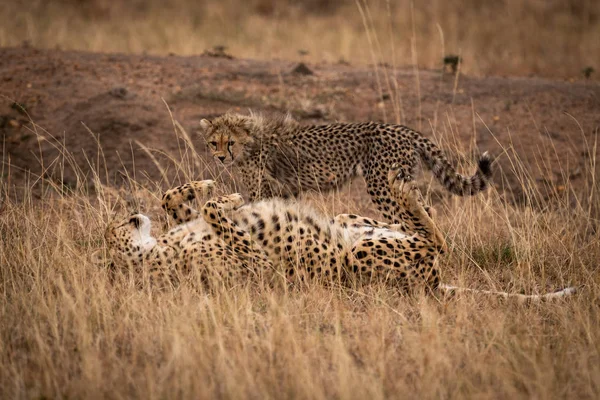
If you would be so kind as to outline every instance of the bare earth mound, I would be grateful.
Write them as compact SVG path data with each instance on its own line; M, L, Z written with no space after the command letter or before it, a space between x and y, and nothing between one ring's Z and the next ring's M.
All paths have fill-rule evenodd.
M386 66L359 68L343 65L309 65L312 74L298 72L293 63L278 61L267 62L204 56L190 57L163 57L47 51L24 48L0 49L0 79L1 83L0 128L4 141L3 158L6 170L9 161L11 185L19 187L29 171L33 180L42 173L68 187L77 185L71 166L60 158L62 146L74 154L75 162L85 171L92 166L104 172L101 178L120 185L125 172L139 180L159 181L159 170L139 144L153 150L158 159L165 153L179 159L181 144L177 139L167 103L174 117L191 135L200 154L206 154L203 142L192 133L200 118L218 115L232 109L244 112L249 108L272 111L290 112L303 123L326 123L334 121L380 121L402 123L435 137L442 147L472 156L474 152L488 150L498 157L497 187L521 198L523 190L519 176L525 173L536 181L543 192L562 191L566 182L575 185L594 155L593 144L600 125L600 85L592 82L565 82L531 78L473 78L422 70L417 76L412 69L393 70ZM506 153L521 160L526 170L516 170ZM100 158L98 141L104 153Z

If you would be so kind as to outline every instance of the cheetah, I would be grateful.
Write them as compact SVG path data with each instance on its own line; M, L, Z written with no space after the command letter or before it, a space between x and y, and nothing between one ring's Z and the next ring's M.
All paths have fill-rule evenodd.
M295 198L301 192L310 190L325 192L333 190L360 174L364 177L370 197L387 221L396 224L403 224L404 216L402 208L393 197L387 181L387 166L396 163L400 165L399 177L407 183L414 180L418 158L422 160L437 179L451 193L462 196L473 195L485 190L489 185L492 173L492 159L486 151L479 159L477 172L471 178L460 175L433 142L418 132L404 126L371 122L363 123L340 123L317 126L302 126L288 115L269 118L252 112L249 116L233 113L227 113L210 121L204 118L200 122L200 130L214 158L224 165L234 165L239 167L239 176L248 190L250 201L278 196Z
M397 200L411 215L406 224L414 229L419 228L425 233L404 233L399 225L392 225L349 214L342 214L329 221L307 205L279 198L267 199L246 205L241 195L236 193L209 199L198 212L186 203L213 185L213 181L195 181L168 191L163 196L163 208L178 226L157 238L150 235L150 219L142 214L134 214L108 227L105 237L113 262L134 272L137 278L150 280L151 285L166 286L170 280L173 285L193 268L218 277L238 275L237 270L247 271L253 275L280 276L290 283L307 282L311 280L342 282L364 278L373 279L393 279L403 291L421 285L435 288L440 281L435 257L445 249L444 238L418 200L418 190L408 184L403 189L397 184L394 191ZM208 272L214 263L217 272ZM390 175L392 180L396 181L397 172ZM225 265L234 272L223 271Z
M111 259L110 267L114 270L123 270L132 274L135 282L140 286L146 281L153 287L165 288L174 285L193 268L197 271L204 281L240 277L261 269L271 269L270 264L263 254L241 244L234 247L226 245L203 220L196 218L200 213L183 203L202 194L206 195L212 191L214 181L207 180L183 185L167 192L164 197L162 207L178 224L171 230L155 238L151 233L151 220L143 214L135 213L109 224L104 235ZM93 254L93 260L97 263L104 262L100 249ZM193 192L193 198L188 194Z
M262 277L271 281L280 276L287 282L300 284L318 280L325 284L382 281L390 282L402 292L413 292L420 289L431 291L437 290L444 294L469 291L533 301L567 296L575 292L574 288L541 295L527 295L476 290L441 284L437 257L447 250L444 237L434 222L435 208L426 210L414 183L399 179L398 170L391 169L388 179L392 194L408 216L405 225L391 224L351 214L341 214L329 221L306 204L276 198L245 204L241 195L236 193L209 199L199 211L184 203L194 199L213 185L213 181L195 181L166 192L163 197L163 208L178 225L172 230L156 239L150 236L149 218L137 213L107 230L106 238L113 260L139 268L145 266L151 282L161 287L175 284L192 269L197 269L205 276L222 280L233 277ZM403 231L406 225L411 231Z

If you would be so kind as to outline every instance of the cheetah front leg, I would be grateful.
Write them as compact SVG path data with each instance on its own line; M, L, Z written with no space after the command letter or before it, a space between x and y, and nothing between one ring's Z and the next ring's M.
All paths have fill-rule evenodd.
M225 215L226 211L234 210L245 203L240 193L210 199L202 208L203 218L212 228L215 232L236 255L246 260L248 264L252 266L254 271L261 274L265 272L273 270L273 265L263 250L254 243L250 234Z
M162 198L162 207L167 213L177 224L182 224L199 218L199 212L185 203L198 197L198 195L207 196L212 192L215 184L214 180L204 180L202 181L193 181L169 190L165 192Z

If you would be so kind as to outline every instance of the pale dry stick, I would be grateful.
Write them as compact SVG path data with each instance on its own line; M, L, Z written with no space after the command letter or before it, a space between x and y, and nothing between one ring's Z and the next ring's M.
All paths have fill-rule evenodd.
M106 166L105 156L100 143L99 138L95 135L93 133L85 123L81 122L84 127L94 139L97 145L98 150L97 155L97 160L95 168L85 153L83 155L93 175L94 186L99 194L103 192L104 187L100 182L99 173L98 169L100 165L100 154L104 162L106 179L108 182L108 170ZM68 158L71 165L77 177L78 183L83 183L86 179L81 179L81 175L85 175L79 166L78 166L70 152L66 148L64 144L63 144L62 148L56 148L63 156L63 158ZM94 211L95 221L100 220L103 214L94 207L89 208ZM53 186L56 190L60 192L58 186L53 182L49 180L49 184ZM108 214L105 201L101 201L100 196L98 196L99 203L105 206L105 210ZM65 157L66 154L71 157ZM83 185L79 185L78 187L83 187ZM83 199L87 199L84 195ZM89 201L85 202L89 205Z
M524 167L524 163L520 163L516 164L513 159L520 159L515 149L512 136L510 129L507 129L508 134L509 138L509 147L514 157L509 156L507 147L503 146L498 139L489 128L481 116L477 112L477 116L483 124L492 137L496 142L502 149L504 154L506 154L510 163L511 168L515 173L518 177L520 183L523 188L527 188L526 182L533 182L533 177L528 173ZM500 168L500 172L502 172L500 164L495 164ZM496 161L500 156L500 155L496 156ZM529 180L525 179L524 176L529 178ZM506 183L503 179L502 184ZM504 177L504 174L500 175Z
M540 129L538 124L534 117L528 102L529 101L525 100L525 105L527 109L527 111L534 125L536 131L540 133Z
M395 73L393 79L394 91L396 94L399 112L399 115L396 116L398 124L405 124L406 122L406 118L404 110L403 102L402 97L402 92L400 89L396 75Z
M592 172L592 180L591 187L594 188L596 184L596 176L594 171L597 164L596 157L597 157L598 135L600 131L597 127L595 131L593 147L591 153L589 144L584 132L583 128L577 119L571 114L564 112L567 116L574 120L578 127L584 142L588 154L591 154L589 167ZM593 203L593 197L594 191L590 189L590 195L588 201L588 216L591 216L592 212L591 208Z
M441 59L444 60L442 59L446 56L445 47L445 38L443 30L440 24L436 22L436 27L438 31L440 37L441 49L442 49L441 54ZM443 80L443 78L444 68L443 67L440 75Z
M93 137L98 149L97 156L97 161L96 168L99 168L100 162L100 157L101 155L104 165L104 170L106 182L110 181L109 180L108 165L107 167L106 158L103 149L100 142L100 138L99 135L95 135L89 127L82 121L81 122L81 123L91 136Z
M36 157L41 164L41 169L44 170L44 167L42 154L41 141L45 139L38 133L37 128L38 126L34 122L27 110L20 106L22 112L24 112L27 118L32 125L33 130L26 126L26 128L34 133L37 139L39 157L40 158ZM0 97L10 102L18 104L15 100L3 94L0 94ZM42 182L42 192L43 190L43 180ZM29 18L27 21L30 22ZM27 27L29 28L29 24Z
M106 197L107 187L101 183L101 181L98 172L93 169L92 163L87 156L88 155L83 154L85 159L92 172L92 180L96 194L97 199L101 208L106 212L106 215L110 215L109 207L107 205ZM123 206L127 203L123 200L120 195L116 195L117 203L110 208L113 212L117 204L121 204L119 205ZM97 215L95 220L101 220L102 215L102 211L97 211L95 207L90 208L95 211Z
M472 149L476 149L477 147L477 131L476 126L475 115L474 102L472 97L470 97L471 108L472 120Z
M133 191L133 187L136 185L136 181L135 174L133 178L132 178L129 173L122 159L121 158L120 153L117 151L116 153L122 168L121 175L125 176L128 185ZM134 192L133 200L134 200L136 204L136 210L140 209L139 199L138 201L139 196L137 196ZM134 175L136 170L135 166L135 162L133 162L133 169ZM133 153L133 149L131 146L131 150Z
M418 65L418 55L416 39L415 14L414 16L414 1L411 0L411 30L412 34L411 39L411 54L417 89L418 107L418 130L421 131L422 129L422 107L421 98L420 75Z
M39 140L43 136L38 136L38 142L40 154L40 158L34 154L34 156L41 167L41 174L37 177L36 181L32 183L32 187L39 181L42 186L42 191L44 191L44 183L49 183L57 192L62 193L62 190L59 190L57 185L53 182L44 178L49 170L60 162L58 157L53 160L49 165L45 165L42 153L41 146L39 143L41 140L45 140L60 153L63 158L63 161L66 160L76 174L79 182L80 175L84 175L80 168L77 164L72 154L67 150L66 145L59 140L40 126L31 121L32 126L35 128L33 130L37 136L38 134L37 130L39 129L47 134L54 142L44 139ZM64 175L64 161L61 168L61 182ZM31 131L31 128L26 128Z
M176 128L174 123L174 119L170 108L164 98L161 97L161 99L165 105L166 107L172 122L177 142L177 145L180 157L183 158L182 156L182 152L179 137L177 134ZM176 173L177 177L179 175L180 167L179 163L177 166Z
M207 164L201 156L197 152L189 135L179 121L174 118L169 106L163 98L163 102L167 108L174 128L174 132L177 138L178 147L180 158L184 165L189 165L186 172L183 167L180 163L173 162L178 168L178 172L180 169L185 176L184 181L190 181L196 179L195 174L188 168L191 164L189 155L191 152L191 157L193 160L193 164L198 170L201 169L200 160L204 163L206 169ZM185 151L182 155L181 147L179 141L180 135L184 143Z
M383 89L380 78L379 73L379 68L377 60L375 53L370 31L365 12L360 4L360 0L354 0L359 10L367 36L367 40L369 44L370 51L373 64L375 71L376 82L380 96L383 96ZM382 110L384 122L387 122L387 117L385 107L383 107ZM362 0L364 1L366 7L366 0Z
M513 169L517 175L522 187L523 187L526 192L527 198L529 202L533 203L536 198L542 198L542 197L537 187L532 187L531 182L534 182L534 178L525 168L524 163L520 162L518 155L515 151L513 145L512 147L513 157L508 157ZM511 228L509 231L511 235L513 243L517 243L527 241L527 237L523 236L518 236L518 230L511 226L509 218L506 218L506 222ZM532 263L528 263L530 269ZM531 275L531 270L529 272Z
M379 37L376 32L374 28L375 24L373 17L366 1L364 0L365 8L368 19L370 23L373 28L374 37L377 48L377 50L381 56L382 61L385 61L381 44L380 45ZM386 86L389 93L390 100L392 101L392 105L394 109L394 114L397 118L398 113L394 98L391 96L392 92L392 86L390 82L390 78L389 73L385 65L382 69L384 72L383 78L384 76ZM383 93L380 93L380 98L383 103ZM394 76L396 71L393 67L392 73ZM389 14L389 0L387 4ZM396 122L399 123L399 121Z
M595 162L597 143L597 134L594 140L593 156L590 159L590 174L592 181L588 202L588 209L587 214L583 215L587 218L590 218L591 214L591 208L593 204L594 188L596 179L595 168L596 163ZM566 170L561 165L560 173L564 182L565 189L572 186L570 184L571 178L568 165L567 165ZM557 192L553 192L554 198L558 203L570 204L571 196L570 196L573 192L573 188L570 190L566 191L567 198L563 201L558 197L559 193ZM578 125L582 134L584 143L588 153L590 153L589 144L581 126ZM560 153L557 149L554 141L550 142L556 159L558 159ZM578 196L574 196L574 200L578 204L578 209L583 210L583 207ZM553 164L550 160L550 164L544 166L552 172L552 166ZM569 138L569 142L573 148L577 148L577 145Z
M498 167L497 161L502 154L506 155L511 163L513 171L518 171L519 169L515 164L512 157L508 153L509 150L504 146L502 145L494 134L485 123L479 114L478 114L473 111L475 116L476 115L480 120L493 138L500 147L502 149L502 153L496 156L494 164ZM507 211L503 214L496 212L494 208L489 206L489 201L486 210L493 212L496 216L500 218L510 227L511 225L510 219L508 218L509 212ZM513 148L513 154L518 157L514 151L514 146L510 146ZM494 188L494 192L497 192L493 186L489 189ZM491 201L491 193L488 197ZM507 189L503 188L502 193ZM503 179L502 184L506 183Z
M391 11L390 0L386 0L386 8L387 12L390 42L392 53L392 80L394 91L390 88L390 98L392 101L392 106L393 106L397 124L402 124L404 120L403 110L402 105L402 96L398 86L396 75L397 70L396 59L396 53L394 37L394 30L393 28ZM395 92L397 96L391 96Z
M203 166L204 170L209 169L209 162L205 161L195 150L192 143L191 139L183 127L175 119L175 125L178 126L182 133L185 135L183 139L186 144L190 147L195 159L194 163L200 170ZM151 149L145 146L144 147L146 152L161 154L170 161L176 166L182 162L177 160L176 161L175 157L165 151L156 149ZM189 176L190 174L188 171L188 178L186 178L185 182L197 179L197 176ZM153 161L158 167L160 164L157 159L153 156ZM215 180L219 179L213 175L211 179ZM184 170L180 165L179 169ZM166 178L164 182L169 182ZM163 170L165 168L159 167Z
M40 156L40 160L42 158L42 154L41 141L43 138L37 131L37 124L35 124L32 118L28 112L24 107L19 107L21 111L25 114L27 118L32 125L33 129L33 133L36 135L38 146L38 151ZM18 102L11 98L3 94L0 94L0 98L3 98L14 104L19 104ZM44 166L42 162L41 168L44 169ZM26 129L32 130L26 126ZM28 21L29 23L29 18Z
M443 92L444 68L443 66L439 75L439 86L440 90L437 93L436 103L433 111L434 117L434 126L437 126L438 114L441 102L440 99L441 95ZM438 31L440 37L440 41L442 50L441 59L445 58L445 39L443 30L440 24L436 22L436 27Z
M165 182L169 182L166 172L162 166L158 161L150 149L136 139L134 142L145 152L157 168L158 169L162 179Z
M458 58L459 62L457 63L457 67L454 79L453 93L452 104L454 104L456 95L458 88L458 84L461 68L462 62L460 62L462 49L461 51L460 47L458 53Z
M202 157L198 153L195 148L192 141L187 132L179 122L178 120L174 120L174 124L181 135L182 135L187 147L191 152L193 156L194 165L197 169L201 169L200 160L204 161ZM195 177L191 176L187 178L191 180Z
M2 178L0 181L0 191L3 191L5 196L0 205L0 212L1 212L5 203L10 195L11 172L10 167L11 166L10 155L6 150L6 140L4 139L2 143L2 150L3 148L2 157L2 164L0 172L0 177ZM5 156L8 157L8 161L5 161ZM7 168L7 172L5 172L5 167ZM4 178L6 177L6 183Z
M446 119L451 135L445 135L446 141L448 148L454 149L456 150L455 154L460 155L464 154L463 148L459 139L458 124L456 124L457 119L453 108L451 108L450 113L446 112ZM441 141L439 142L443 142L442 137L435 139ZM455 122L453 125L453 120Z
M136 140L135 142L148 156L158 170L161 175L161 181L156 182L157 190L161 191L161 183L169 184L170 180L168 178L167 173L165 169L161 163L156 158L153 153L161 154L170 161L173 165L178 165L180 162L176 160L173 156L164 151L160 150L153 150L144 145ZM217 178L213 177L213 180L217 180Z

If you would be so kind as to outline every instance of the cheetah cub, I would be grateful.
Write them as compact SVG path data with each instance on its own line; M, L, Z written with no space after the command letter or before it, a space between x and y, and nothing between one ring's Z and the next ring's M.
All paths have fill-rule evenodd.
M471 178L459 174L433 142L418 132L404 126L371 122L363 123L340 123L317 126L302 126L289 116L268 118L257 114L247 116L234 113L228 113L211 121L204 119L200 121L200 129L213 156L223 164L234 164L238 166L241 179L249 192L250 201L278 196L294 197L303 191L311 190L324 192L332 190L347 182L359 173L363 174L370 197L386 219L395 224L403 224L402 208L393 197L387 179L388 167L394 163L399 164L399 178L408 183L414 179L418 159L422 160L438 180L451 193L462 196L477 194L487 188L492 174L492 160L486 152L479 159L477 172Z

